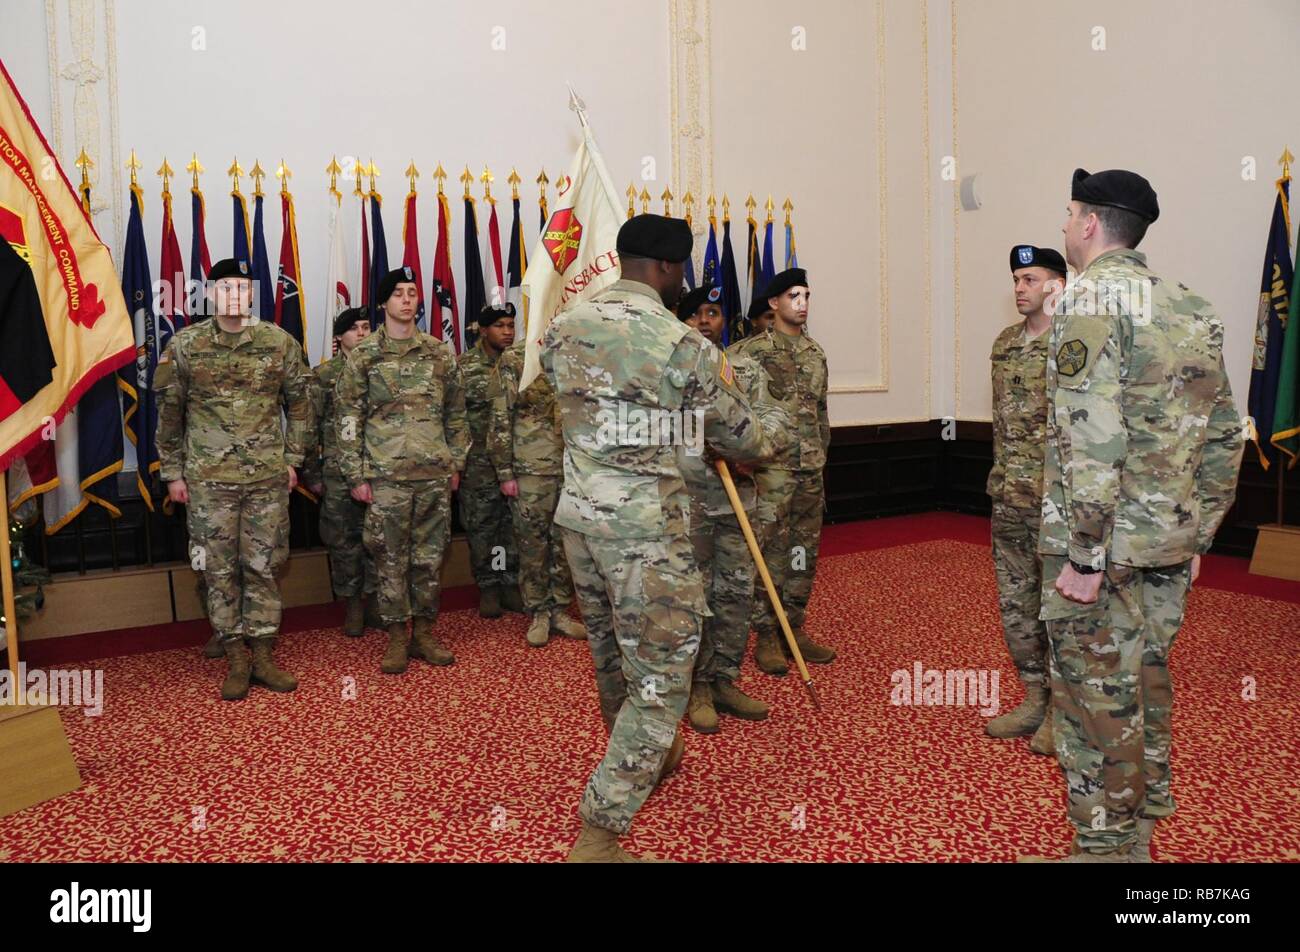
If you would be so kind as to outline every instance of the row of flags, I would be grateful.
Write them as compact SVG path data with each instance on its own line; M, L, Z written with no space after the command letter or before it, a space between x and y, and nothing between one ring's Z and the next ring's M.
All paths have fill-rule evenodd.
M1257 316L1248 404L1248 412L1253 423L1248 435L1254 444L1261 466L1267 470L1274 462L1281 462L1289 469L1294 468L1300 455L1300 262L1293 256L1289 210L1290 162L1292 158L1288 152L1283 155L1283 176L1276 181L1276 195L1267 239Z

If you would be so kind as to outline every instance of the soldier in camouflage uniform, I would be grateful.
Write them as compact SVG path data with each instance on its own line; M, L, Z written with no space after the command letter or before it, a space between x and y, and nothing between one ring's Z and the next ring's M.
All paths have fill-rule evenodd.
M777 274L763 294L776 316L772 329L733 344L730 352L753 359L766 371L769 395L787 410L798 438L792 449L755 473L758 492L757 510L764 558L804 659L810 663L830 663L836 651L813 641L803 630L806 612L814 582L824 506L823 470L830 441L827 399L827 361L822 347L806 333L809 293L805 270L796 267ZM755 660L762 671L779 676L787 674L786 643L762 580L756 583L753 623L756 633Z
M154 377L158 400L157 442L161 475L173 503L186 505L192 563L204 574L208 616L222 643L230 668L220 690L224 700L240 700L247 695L251 679L273 691L294 691L298 682L273 664L272 653L281 622L281 599L276 576L288 558L288 495L297 483L296 467L302 466L312 425L311 376L300 345L275 325L249 317L252 285L248 262L225 259L212 267L208 292L215 316L179 331L167 345ZM251 666L244 642L253 648ZM287 428L281 425L282 408L287 418Z
M390 638L380 666L383 673L400 674L407 669L409 653L435 665L451 665L455 658L431 633L439 609L440 573L449 533L450 494L457 486L469 447L469 430L465 412L464 391L454 353L448 345L419 330L414 323L419 296L411 267L392 270L381 282L377 296L385 314L384 324L357 346L347 360L335 388L339 462L354 499L368 505L362 537L375 562L379 612Z
M737 686L748 637L755 587L755 564L722 481L711 460L692 445L678 447L679 465L690 495L690 537L703 580L710 616L705 620L687 710L689 723L700 734L719 731L719 712L748 720L763 720L769 715L768 705L743 693ZM791 427L789 417L767 394L765 371L747 357L736 355L731 361L738 390L744 395L769 434ZM724 319L720 288L703 286L683 296L678 308L678 317L716 347L721 347ZM756 492L751 471L739 463L731 468L738 494L752 523Z
M480 334L475 345L457 358L465 390L466 413L469 421L472 443L458 495L461 521L467 537L473 574L480 593L479 615L489 618L500 617L503 607L513 611L524 611L518 588L518 561L508 498L502 493L487 447L491 403L488 392L491 379L503 350L511 346L514 339L515 307L508 303L500 307L486 305L477 317Z
M988 722L986 732L993 737L1004 738L1032 734L1031 751L1046 755L1054 754L1051 727L1046 624L1039 619L1041 578L1038 544L1047 407L1045 384L1048 330L1055 299L1064 285L1066 262L1056 250L1020 244L1011 250L1010 264L1017 308L1023 319L1001 331L992 348L993 464L986 487L992 500L992 550L999 591L999 607L1007 646L1025 690L1025 700L1017 708Z
M757 462L774 452L770 441L734 385L734 374L725 356L680 322L663 305L676 303L692 241L686 222L649 214L633 217L620 228L617 245L623 280L559 317L546 332L540 361L561 406L565 446L565 481L556 515L589 634L603 716L610 733L608 750L589 780L580 808L584 828L568 858L572 861L628 861L617 841L663 774L679 762L683 747L677 726L684 712L703 619L710 613L688 533L689 499L677 462L676 444L690 436L741 462Z
M360 637L364 634L365 614L363 596L372 597L375 587L373 564L365 550L363 535L366 507L352 498L350 485L344 477L338 459L334 387L347 358L358 343L369 335L369 322L363 309L349 308L339 313L334 322L334 337L339 343L338 353L321 363L315 370L314 398L317 424L317 451L313 453L304 476L307 484L320 501L320 535L329 550L332 586L335 596L347 599L343 633L350 637Z
M502 494L509 499L519 560L519 580L524 610L531 616L525 642L537 648L546 645L552 632L574 639L587 639L586 628L565 611L574 594L560 530L553 523L563 479L563 438L556 393L545 375L538 375L522 393L518 391L524 363L525 346L522 339L502 353L488 390L492 410L487 431L487 448Z
M1200 561L1233 499L1242 449L1242 430L1222 358L1223 328L1209 303L1184 286L1155 275L1135 248L1158 215L1157 197L1144 177L1120 169L1091 174L1076 169L1065 236L1067 261L1082 273L1068 286L1051 330L1047 376L1049 405L1040 550L1044 557L1042 616L1049 624L1056 747L1067 785L1068 810L1079 850L1068 862L1150 861L1150 843L1156 820L1174 812L1169 766L1172 691L1167 662Z

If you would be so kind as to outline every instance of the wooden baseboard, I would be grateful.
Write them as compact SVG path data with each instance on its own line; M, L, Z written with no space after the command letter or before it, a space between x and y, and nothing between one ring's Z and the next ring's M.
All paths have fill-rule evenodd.
M1300 526L1272 525L1259 525L1257 538L1249 570L1251 574L1300 582Z
M71 752L58 711L55 707L10 706L0 706L0 818L76 789L81 785L80 774Z

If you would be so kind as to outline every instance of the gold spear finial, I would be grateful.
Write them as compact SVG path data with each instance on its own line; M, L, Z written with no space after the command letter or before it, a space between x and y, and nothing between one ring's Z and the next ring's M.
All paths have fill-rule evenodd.
M549 183L549 179L546 174L543 168L536 180L540 187L544 190Z
M672 216L671 203L673 196L669 188L665 187L664 191L660 196L664 203L664 214L667 218Z
M485 165L484 170L480 178L484 185L485 193L484 197L487 202L494 205L496 201L491 194L491 183L496 179L490 172L489 168Z
M642 203L642 214L649 214L649 203L651 200L651 195L646 187L643 186L639 197Z
M82 186L86 186L90 184L88 175L89 169L94 167L94 163L89 157L83 147L75 163L76 167L81 170L81 182Z
M244 172L244 168L238 164L237 157L228 170L227 174L232 176L232 180L233 192L238 193L240 190L240 179Z
M437 182L437 191L440 196L444 194L443 188L445 178L447 177L447 173L439 161L434 172L432 173Z
M726 223L730 221L730 204L729 199L725 193L722 200L723 214L723 222Z
M752 194L749 194L744 204L747 209L747 214L748 220L752 221L754 218L754 212L757 204Z
M163 178L163 183L162 194L166 197L170 197L169 184L169 179L175 173L164 156L162 164L156 174ZM83 182L85 181L84 176L84 168L83 171ZM79 159L78 164L81 164Z
M474 177L466 164L464 171L458 179L464 184L464 197L468 199L472 197L470 191L471 185L474 181Z
M782 206L785 213L784 225L787 227L791 227L791 213L794 206L788 196Z
M289 180L292 174L282 158L275 171L275 176L281 181L281 194L287 194L289 190Z
M126 166L130 173L131 187L135 188L138 187L137 178L137 172L141 165L137 157L134 149L132 149Z
M693 207L695 199L691 192L687 190L682 200L685 210L684 219L690 224L693 218Z
M1284 147L1284 151L1279 161L1283 169L1282 178L1290 178L1290 165L1296 158L1290 153L1289 148Z
M369 189L371 194L376 193L376 178L380 175L380 171L372 158L367 165L366 173L369 178Z
M332 156L331 162L325 171L330 175L329 193L337 198L341 202L342 195L337 188L337 176L342 173L342 169L337 162L337 156Z
M715 211L716 202L715 197L711 192L706 199L706 204L708 208L708 217L710 220L714 220L716 216L716 209Z
M192 153L192 158L186 167L186 171L192 173L192 188L196 190L200 189L199 176L205 169L198 160L196 153Z
M364 197L365 193L362 184L362 180L366 169L366 165L358 161L354 163L355 184L354 193L355 195Z
M262 197L263 195L261 184L262 179L266 173L262 168L259 161L255 159L255 163L249 173L254 180L255 189L254 190L254 197Z
M626 193L628 197L628 217L629 219L635 216L635 200L637 196L637 192L634 184L630 184Z
M766 215L765 223L769 223L773 221L773 216L774 204L770 193L765 204Z
M507 179L512 189L512 200L519 200L518 184L522 181L516 170L513 166L511 172Z
M419 176L419 172L412 160L404 174L410 179L410 195L416 195L416 180Z

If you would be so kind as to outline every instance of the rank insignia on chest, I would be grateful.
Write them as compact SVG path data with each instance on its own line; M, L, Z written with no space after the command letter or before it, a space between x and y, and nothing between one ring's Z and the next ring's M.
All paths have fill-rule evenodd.
M1066 342L1059 348L1057 356L1057 368L1059 373L1066 376L1074 376L1083 369L1087 361L1088 349L1082 340L1075 339Z

